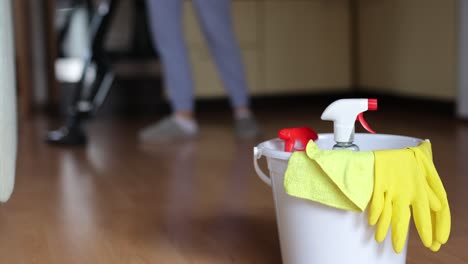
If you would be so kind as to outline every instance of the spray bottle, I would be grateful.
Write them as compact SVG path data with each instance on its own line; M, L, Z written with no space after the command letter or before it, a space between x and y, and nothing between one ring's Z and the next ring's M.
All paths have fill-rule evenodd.
M333 149L348 149L350 150L359 151L359 147L353 143L354 139L355 125L356 118L366 130L371 133L375 133L364 119L363 114L366 111L373 111L377 110L377 99L340 99L329 105L322 114L321 119L335 122L334 123L334 139L336 143L333 147Z

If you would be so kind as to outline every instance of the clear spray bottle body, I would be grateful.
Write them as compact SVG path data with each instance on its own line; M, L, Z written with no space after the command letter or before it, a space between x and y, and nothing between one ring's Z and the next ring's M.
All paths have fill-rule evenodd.
M359 146L358 146L352 142L337 142L333 147L332 149L335 150L345 150L360 151L360 150Z

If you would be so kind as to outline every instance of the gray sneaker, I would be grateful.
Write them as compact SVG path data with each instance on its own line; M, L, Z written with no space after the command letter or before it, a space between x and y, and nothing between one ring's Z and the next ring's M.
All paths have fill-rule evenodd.
M192 139L197 136L197 132L189 132L181 127L172 117L166 117L161 120L155 124L149 126L141 130L139 134L139 140L143 142L167 142L171 141L180 140Z
M259 137L261 134L261 130L256 120L252 117L247 118L236 119L235 122L235 130L237 137L241 138L242 139L251 139Z

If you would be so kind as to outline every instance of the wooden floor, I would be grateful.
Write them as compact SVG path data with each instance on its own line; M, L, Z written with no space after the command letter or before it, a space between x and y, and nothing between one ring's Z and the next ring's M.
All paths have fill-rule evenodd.
M199 140L178 145L143 146L138 143L136 136L138 129L155 119L103 118L90 123L90 143L87 147L71 149L50 147L42 142L45 131L58 123L39 117L21 124L17 182L12 199L6 204L0 205L0 263L82 264L87 263L160 263L164 264L191 263L265 263L270 264L281 263L281 259L271 190L257 178L252 165L252 146L260 142L238 142L233 137L229 112L207 111L200 114L201 136ZM436 165L448 191L453 217L452 235L448 243L436 255L423 247L416 233L412 233L409 246L408 263L468 263L468 123L454 120L445 114L426 108L413 112L398 107L368 114L369 124L380 133L391 133L430 138L433 144ZM257 112L265 130L265 139L275 138L277 130L283 127L308 125L320 132L331 132L332 125L318 120L322 109L307 105L285 112L279 107L264 107Z

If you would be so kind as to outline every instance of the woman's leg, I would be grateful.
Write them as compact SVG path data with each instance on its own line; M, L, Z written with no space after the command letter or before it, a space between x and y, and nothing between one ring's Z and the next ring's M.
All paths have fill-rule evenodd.
M168 90L169 99L175 112L180 111L192 112L194 107L193 84L188 53L185 43L184 34L182 23L182 0L147 0L147 6L151 32L153 41L161 57L164 74L165 85Z
M183 0L147 0L148 15L149 19L153 42L160 55L163 68L165 85L174 114L142 130L140 134L140 139L147 141L166 141L194 136L197 132L198 128L193 116L194 106L194 100L193 81L191 73L189 58L187 49L185 45L184 32L182 24L182 8Z
M217 65L222 79L229 96L235 119L235 126L237 135L241 137L253 137L259 134L260 130L256 122L251 113L249 106L249 97L246 77L242 60L242 56L234 31L232 20L231 0L193 0L202 28L212 54Z
M233 28L231 9L231 0L193 0L202 28L210 49L220 73L222 79L225 87L230 97L231 103L234 108L239 107L247 107L249 102L248 89L243 66L242 57Z

